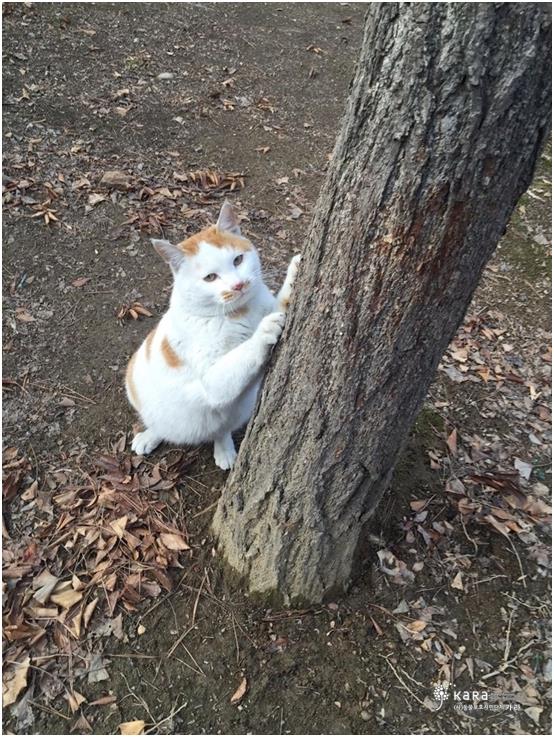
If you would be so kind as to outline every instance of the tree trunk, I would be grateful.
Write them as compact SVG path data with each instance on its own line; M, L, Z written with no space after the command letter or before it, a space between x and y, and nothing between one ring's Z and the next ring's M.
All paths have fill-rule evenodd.
M286 328L268 374L255 418L250 423L237 462L224 490L213 523L225 561L245 579L251 592L276 593L287 604L297 601L317 602L348 585L364 526L378 504L441 358L464 315L483 270L505 228L517 200L528 186L550 122L550 7L545 3L382 3L369 7L361 52L340 134L310 229Z

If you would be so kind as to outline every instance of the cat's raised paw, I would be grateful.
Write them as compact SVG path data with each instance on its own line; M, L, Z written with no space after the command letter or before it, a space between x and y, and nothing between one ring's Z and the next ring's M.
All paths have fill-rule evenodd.
M277 342L282 332L285 321L285 314L282 312L274 312L264 317L260 323L256 331L264 343L268 345L275 345Z
M138 455L147 455L153 451L161 442L161 439L154 433L151 430L147 429L136 434L132 442L131 447L133 452Z
M292 258L288 268L288 273L287 275L291 282L291 284L294 283L299 267L302 257L299 253Z

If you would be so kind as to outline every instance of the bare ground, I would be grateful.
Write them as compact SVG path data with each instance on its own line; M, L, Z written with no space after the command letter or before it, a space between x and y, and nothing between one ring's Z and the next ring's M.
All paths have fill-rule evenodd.
M146 491L144 498L162 503L190 546L170 573L172 589L134 603L122 593L109 617L84 555L71 570L85 586L85 601L102 600L79 638L55 633L72 624L79 605L60 612L34 644L38 623L29 616L29 591L44 565L61 578L73 550L65 542L52 559L42 531L68 513L51 504L56 493L88 475L100 488L111 482L97 478L97 455L115 455L128 472L129 455L123 449L134 421L121 388L126 359L167 305L169 278L149 245L148 235L183 236L213 217L224 195L236 201L274 284L302 240L333 143L359 43L364 7L356 4L144 4L4 4L4 263L3 268L4 438L6 462L4 559L7 563L4 652L8 690L15 667L30 651L32 659L16 703L6 709L5 727L15 733L118 732L119 723L144 719L145 728L164 733L549 733L549 577L547 493L550 483L549 294L551 178L550 153L544 153L534 184L521 203L443 365L405 453L369 543L374 552L346 596L315 611L277 612L246 599L240 587L222 579L209 531L210 514L226 476L213 467L208 448L184 457L181 478L163 491ZM454 709L454 687L500 694L510 710ZM166 475L179 451L163 448L138 471ZM105 171L116 169L129 175L129 191L110 190L98 184ZM206 168L219 173L221 190L178 177ZM431 687L448 683L449 698L439 710ZM138 301L154 316L135 321L126 308ZM244 677L248 690L238 704L229 702ZM238 185L232 193L225 187L224 173ZM75 692L86 698L73 711Z

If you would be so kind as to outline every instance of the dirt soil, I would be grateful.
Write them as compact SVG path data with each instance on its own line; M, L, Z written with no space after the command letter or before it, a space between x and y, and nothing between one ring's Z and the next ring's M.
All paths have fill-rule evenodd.
M243 216L245 229L260 249L269 284L276 286L291 255L300 250L333 145L360 41L365 7L361 4L5 3L3 7L4 116L3 307L4 446L7 450L4 514L4 561L29 564L21 575L8 574L4 649L10 690L11 669L30 652L24 685L5 712L5 730L17 734L118 733L120 723L140 720L153 733L245 734L550 733L550 619L548 498L550 483L550 270L551 153L544 152L532 187L521 202L442 366L368 539L373 554L344 597L307 611L275 611L247 598L239 585L223 578L208 523L226 476L214 467L208 447L186 456L185 472L170 490L147 495L169 505L170 515L190 546L170 573L172 589L133 604L122 596L109 619L101 602L80 637L9 635L23 623L14 603L46 560L41 537L56 489L78 474L91 479L99 454L110 455L128 471L133 422L122 386L127 359L167 307L170 276L150 245L149 236L181 238L213 219L224 196L232 199ZM178 450L162 447L140 467L167 473ZM499 698L502 709L485 708L484 696L456 699L456 688ZM104 173L116 169L125 179L116 189L100 183ZM89 587L85 560L72 572ZM448 697L441 700L432 689L442 684Z

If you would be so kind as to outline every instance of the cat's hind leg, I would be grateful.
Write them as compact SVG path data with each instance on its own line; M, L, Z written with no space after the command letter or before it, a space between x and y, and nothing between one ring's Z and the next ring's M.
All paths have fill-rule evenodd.
M147 455L150 453L162 442L163 438L161 437L151 429L147 428L145 430L136 434L131 445L132 451L138 455Z
M214 459L217 466L223 470L227 470L231 468L236 458L237 454L232 436L230 432L227 432L214 439Z

